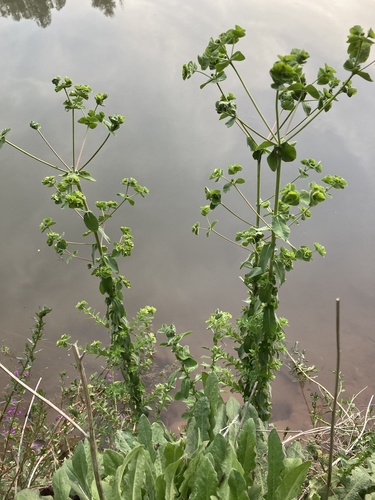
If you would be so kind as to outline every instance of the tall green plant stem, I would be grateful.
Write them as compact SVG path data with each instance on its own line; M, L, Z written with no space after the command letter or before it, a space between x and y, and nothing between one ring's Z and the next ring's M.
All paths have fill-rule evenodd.
M67 171L66 170L50 163L37 157L17 146L11 142L5 139L5 143L22 153L31 158L54 169L65 173Z
M74 109L72 109L72 167L74 172L76 171L75 154L75 116Z
M103 251L102 244L101 244L99 236L98 231L93 231L93 232L97 246L100 256L103 257ZM84 203L85 209L88 213L89 211L89 207L86 200L84 198ZM78 182L77 188L83 193L80 182L79 184Z
M256 197L257 195L256 210L256 227L259 228L260 226L260 222L261 196L261 156L260 156L257 161L257 192Z
M280 188L281 170L282 162L281 157L278 157L277 163L275 188L274 203L273 215L275 218L278 214L278 208ZM273 265L276 246L276 240L277 238L275 232L272 230L271 242L272 246L272 255L270 260L269 273L269 277L272 278L273 269Z
M82 361L84 354L80 355L76 342L73 346L73 351L82 383L84 397L86 406L88 426L89 430L89 443L93 469L95 481L97 487L99 498L101 500L105 500L103 491L99 472L98 457L94 427L94 424L92 411L91 402L85 370Z
M282 160L280 154L277 158L276 176L275 185L274 202L273 215L274 219L278 214L278 209L280 189L281 172ZM279 89L276 93L275 104L276 125L277 137L277 141L279 146L281 142L280 137L280 132L279 111L278 107L279 97ZM271 241L272 249L272 256L270 260L269 273L270 280L273 272L273 265L276 246L276 241L277 237L274 231L272 231Z

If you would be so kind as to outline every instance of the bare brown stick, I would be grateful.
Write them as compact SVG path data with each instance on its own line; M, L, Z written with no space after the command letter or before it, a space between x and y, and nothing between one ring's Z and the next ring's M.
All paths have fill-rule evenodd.
M89 440L90 450L95 481L97 487L98 493L100 500L105 500L104 493L102 487L99 471L98 458L95 435L93 418L90 395L89 393L87 379L84 367L82 361L84 353L81 355L78 348L76 342L73 346L73 351L77 365L81 380L83 388L83 393L85 401L87 413L87 417L89 430Z
M16 462L16 470L14 487L15 495L17 494L18 482L18 478L20 466L21 453L24 435L28 420L31 413L31 409L34 403L35 397L33 393L27 412L24 423L22 428L18 450ZM37 384L36 383L35 391L37 391L39 386L42 379L40 377Z
M29 392L31 393L41 400L46 404L52 408L59 414L67 420L78 430L86 437L88 438L89 436L72 418L59 408L50 401L41 395L31 388L16 376L1 363L0 364L0 368L12 378Z
M331 419L330 439L329 450L329 460L328 465L327 484L326 497L328 500L331 485L332 473L333 452L334 440L335 423L337 403L338 393L339 388L340 366L340 300L338 297L336 300L336 365L335 382L335 386L333 404Z

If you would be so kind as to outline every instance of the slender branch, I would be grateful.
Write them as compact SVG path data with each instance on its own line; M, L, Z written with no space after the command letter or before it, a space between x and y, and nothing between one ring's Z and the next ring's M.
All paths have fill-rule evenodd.
M109 133L101 145L89 159L84 164L78 171L80 171L84 169L93 159L100 151L105 144L109 138L111 134Z
M15 497L17 493L18 479L20 464L21 450L23 442L24 435L27 424L35 398L35 395L33 395L30 402L26 415L22 428L18 449L16 461L16 465L15 478L14 485ZM42 379L43 378L39 378L35 388L35 391L37 391L39 386Z
M41 129L37 129L37 131L42 139L53 153L63 164L68 170L69 168L69 167L56 151L45 137L40 130Z
M231 209L221 202L220 205L233 215L233 216L237 218L243 222L250 226L252 226L254 225L244 219L233 211Z
M247 250L247 248L240 244L234 241L220 233L214 229L211 229L211 232L222 238L227 241L243 249Z
M259 116L265 125L267 129L275 141L277 139L276 138L272 130L255 101L252 95L248 89L246 85L241 76L234 65L233 62L230 62L231 67L232 67L240 81L245 91L253 105Z
M88 424L89 432L89 440L92 464L96 484L100 500L105 500L100 477L99 470L97 451L93 417L92 410L91 402L85 370L82 361L84 354L80 355L76 342L73 346L73 351L82 383L83 391L86 407Z
M87 125L85 135L83 140L82 143L78 157L77 162L77 163L76 167L78 168L83 152L86 142L88 136L88 132L89 128Z
M272 227L263 219L257 211L251 204L247 199L242 192L237 186L238 185L234 185L235 188L248 206L254 212L256 216L259 216L259 218L272 232Z
M5 140L5 143L14 148L20 152L33 159L54 169L62 172L66 173L66 170L62 168L52 164L35 156L19 147L7 140Z
M341 354L340 351L340 300L338 297L336 300L336 365L335 382L335 386L333 404L331 419L330 439L329 448L329 454L328 469L327 480L326 499L328 500L331 486L332 473L333 451L334 443L335 425L336 411L339 387L340 369Z
M238 117L236 117L236 121L238 121L242 126L244 128L250 131L265 141L268 140L270 140L269 136L267 137L264 135L260 133L248 125L248 124ZM244 132L246 133L245 130Z
M28 391L33 394L53 409L59 414L71 423L75 428L81 432L84 437L89 437L87 433L70 417L60 408L55 405L50 401L41 395L31 388L16 376L1 363L0 364L0 368L18 383Z

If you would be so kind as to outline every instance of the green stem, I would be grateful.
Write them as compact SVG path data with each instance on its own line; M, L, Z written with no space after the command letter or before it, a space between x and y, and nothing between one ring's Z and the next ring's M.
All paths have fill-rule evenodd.
M269 139L269 138L260 133L248 125L248 124L238 117L236 117L236 121L237 121L242 125L242 129L246 135L250 135L249 136L251 135L245 132L248 130L251 131L251 132L259 137L265 141L268 141Z
M239 188L235 185L234 186L234 187L249 207L262 222L271 230L272 230L271 226L262 218L260 214L251 204L247 199Z
M78 156L77 163L77 170L81 159L86 142L88 134L89 127L87 125L85 135L83 141L82 140L82 145Z
M97 246L100 256L101 257L103 257L103 251L102 244L101 244L99 236L98 231L93 231L93 232ZM86 199L84 199L84 205L85 209L88 213L89 210L89 207L87 203ZM81 193L83 194L83 192L80 183L78 183L77 186Z
M5 143L14 148L20 152L31 158L56 170L66 173L66 170L41 159L35 156L19 147L7 140L5 140Z
M111 134L109 133L101 145L89 159L78 171L80 171L84 169L93 159L100 151L105 144L109 138Z
M278 213L278 207L280 190L281 168L282 163L279 155L277 161L277 162L274 201L273 216L276 217ZM276 245L276 234L272 230L271 243L273 247L271 259L270 258L269 274L270 280L273 272L273 262L275 253ZM278 106L279 90L276 93L275 105L276 123L277 130L278 144L280 144L280 138L279 117Z
M74 172L76 171L75 154L75 116L74 109L72 109L72 167Z
M245 91L253 105L259 116L265 125L271 136L276 140L276 138L271 128L256 103L252 95L248 89L246 85L241 76L234 65L233 62L229 62L235 72L241 83Z
M222 203L220 203L223 208L224 208L235 217L240 220L246 224L250 226L252 226L254 225L250 223L237 214L224 204ZM259 227L258 225L257 227Z
M279 157L278 159L276 171L276 181L275 185L274 204L273 215L275 218L278 214L278 206L280 189L281 169L281 158ZM272 232L272 244L276 244L276 236L274 232Z
M247 250L247 248L240 244L234 241L220 233L214 229L211 229L211 232L222 238L227 241L245 250Z
M56 157L57 157L66 168L69 169L69 167L65 162L59 155L48 141L39 129L37 131L43 140Z
M256 212L257 210L256 219L256 225L258 229L260 226L260 219L261 199L261 156L260 156L257 161L257 197Z

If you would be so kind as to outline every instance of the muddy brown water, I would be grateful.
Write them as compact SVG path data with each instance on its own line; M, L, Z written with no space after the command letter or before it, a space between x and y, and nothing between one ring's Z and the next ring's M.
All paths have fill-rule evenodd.
M204 322L217 307L238 316L247 293L241 283L239 265L247 255L219 239L193 236L189 227L199 219L199 206L205 204L203 189L212 170L236 163L252 168L244 140L234 128L228 130L218 119L213 107L217 96L213 88L199 89L199 77L183 83L180 66L203 51L209 38L238 24L247 29L247 37L238 45L248 59L240 66L266 116L272 117L273 99L268 72L277 55L297 46L311 52L311 75L325 62L344 74L340 68L345 56L347 31L354 23L369 28L368 20L375 20L375 6L372 0L363 0L360 4L279 0L264 1L194 0L182 3L178 0L130 0L126 2L97 2L69 0L49 3L38 1L36 13L26 0L24 12L12 12L13 2L0 1L0 28L2 36L2 66L0 128L11 127L10 140L37 155L49 154L28 125L31 119L42 123L44 133L66 159L69 155L69 119L61 107L62 95L55 95L50 79L57 75L69 75L78 83L89 83L96 92L109 92L107 112L126 115L126 123L116 138L107 145L90 170L98 182L91 188L93 197L110 200L119 191L121 178L131 175L150 188L150 196L123 211L114 224L132 226L135 242L133 256L123 262L123 272L133 283L124 300L130 316L146 304L157 307L155 330L165 323L176 323L178 331L193 330L189 342L196 357L211 340ZM326 173L336 173L346 178L350 186L314 212L311 221L296 228L292 241L297 245L318 241L328 249L326 258L298 264L281 291L280 313L290 320L286 332L289 345L298 339L311 364L317 365L322 382L332 390L335 359L335 298L342 298L342 366L348 396L367 386L364 401L373 393L375 263L374 259L374 137L375 85L357 80L358 95L351 99L341 98L338 106L320 119L298 139L299 159L312 156L322 161ZM73 237L79 233L69 215L50 204L49 193L39 182L50 170L36 164L5 146L0 152L1 265L0 340L17 354L28 337L34 311L44 304L53 307L35 369L48 395L57 393L58 372L72 365L71 355L54 347L63 332L84 343L104 335L89 319L82 318L73 306L83 298L102 311L97 285L80 261L67 265L46 246L38 227L44 216L59 219L59 227ZM299 387L284 369L273 385L274 417L281 425L299 426L308 425L303 399ZM224 232L231 234L230 219L218 213ZM253 112L245 109L244 114L250 121ZM95 145L94 135L88 149Z

